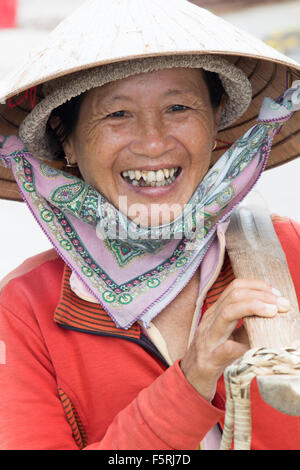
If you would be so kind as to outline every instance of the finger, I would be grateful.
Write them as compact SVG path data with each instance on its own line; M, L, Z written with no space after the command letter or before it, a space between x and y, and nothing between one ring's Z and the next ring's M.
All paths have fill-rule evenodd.
M274 317L278 311L277 305L271 304L267 304L256 299L251 299L253 300L244 301L229 305L225 308L219 309L216 313L215 321L211 324L209 333L211 345L216 345L224 342L230 337L240 319L250 316L255 316L267 318Z
M223 292L218 299L216 303L220 304L225 301L225 299L236 301L240 301L242 297L239 291L246 291L244 290L259 292L264 293L269 296L269 303L277 303L279 312L285 312L289 310L290 306L289 301L283 297L278 289L274 288L269 284L264 281L260 280L252 279L236 279L230 283L230 284ZM276 299L276 302L273 301Z
M287 312L290 308L290 304L289 300L283 297L279 294L275 295L271 289L271 291L261 290L255 290L247 288L242 288L238 289L234 288L228 294L222 302L222 306L226 307L230 304L249 300L258 300L266 304L272 304L277 305L278 313L283 313Z

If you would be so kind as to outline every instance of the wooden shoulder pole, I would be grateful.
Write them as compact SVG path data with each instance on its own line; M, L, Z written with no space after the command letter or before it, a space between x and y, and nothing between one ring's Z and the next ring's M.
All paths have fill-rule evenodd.
M283 296L289 299L291 306L289 312L277 315L272 318L248 317L243 322L249 337L250 347L265 347L273 349L278 349L291 346L295 342L300 340L300 317L297 299L294 287L283 250L273 227L270 215L262 198L255 193L248 198L246 203L239 206L232 215L231 220L226 236L226 246L232 265L234 273L237 278L262 279L281 292ZM267 377L259 377L258 382L262 398L275 408L287 414L300 415L300 377L275 375Z

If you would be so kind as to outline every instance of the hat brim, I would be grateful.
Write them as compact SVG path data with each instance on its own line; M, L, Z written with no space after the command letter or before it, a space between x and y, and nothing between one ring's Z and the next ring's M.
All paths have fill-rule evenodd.
M242 135L252 126L255 125L262 101L265 96L276 98L295 80L300 78L300 67L293 63L286 63L253 56L231 56L223 54L223 57L232 62L246 74L251 83L253 92L252 101L246 112L233 124L218 133L217 146L212 155L212 166L219 157ZM6 104L0 104L0 135L18 135L20 125L31 111L33 106L39 103L43 98L40 83L29 87L7 100ZM285 125L279 134L275 137L266 168L270 169L295 159L300 155L300 120L296 113ZM18 188L10 171L0 167L0 199L23 201ZM48 161L57 168L64 166L62 161Z

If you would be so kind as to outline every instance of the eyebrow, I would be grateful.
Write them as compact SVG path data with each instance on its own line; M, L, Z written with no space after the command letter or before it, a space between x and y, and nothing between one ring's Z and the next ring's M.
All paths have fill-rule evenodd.
M133 98L130 97L126 95L117 95L107 98L107 101L118 101L122 100L129 101L134 101Z
M165 93L164 96L169 96L178 95L189 94L189 95L194 93L193 91L189 90L182 89L184 90L176 89L172 89L174 90L170 90Z

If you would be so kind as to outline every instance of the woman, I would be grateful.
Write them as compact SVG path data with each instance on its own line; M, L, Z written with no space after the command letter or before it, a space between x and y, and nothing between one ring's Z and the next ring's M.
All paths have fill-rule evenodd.
M138 0L130 1L125 12L120 2L88 2L58 28L51 38L52 45L32 58L31 66L14 79L25 81L15 89L10 77L5 99L38 83L41 100L20 123L19 137L1 137L1 164L12 169L23 197L59 255L51 251L47 260L36 260L30 268L7 283L1 293L1 337L6 344L7 360L1 369L0 440L2 449L196 449L204 438L204 449L217 446L224 421L225 396L222 375L226 367L250 348L241 321L248 315L270 317L287 312L290 304L275 287L258 280L234 279L225 248L225 234L232 210L253 187L266 165L272 139L283 127L281 146L269 161L270 166L291 158L291 147L284 147L292 133L297 151L296 119L288 120L294 111L293 88L276 101L267 101L262 107L256 128L253 116L258 109L271 69L268 91L276 98L285 91L286 72L293 76L300 67L254 39L228 25L221 20L187 2L166 2L158 8L154 0L141 13ZM300 448L299 420L281 414L264 404L255 388L252 448ZM280 220L274 226L286 253L296 289L300 294L297 264L300 259L298 225ZM20 110L9 102L1 111L7 127ZM33 79L37 63L39 73L48 62L47 77ZM221 158L229 139L235 139L242 136ZM47 163L65 161L63 172ZM230 31L228 49L219 46ZM98 32L97 22L101 17L105 31ZM101 43L101 59L92 47ZM108 31L116 36L103 44ZM174 31L174 20L182 33ZM225 60L221 52L233 54ZM271 432L278 425L278 436ZM55 45L56 61L51 55ZM239 41L240 52L233 47ZM219 54L204 53L215 49ZM243 115L237 128L234 123Z

